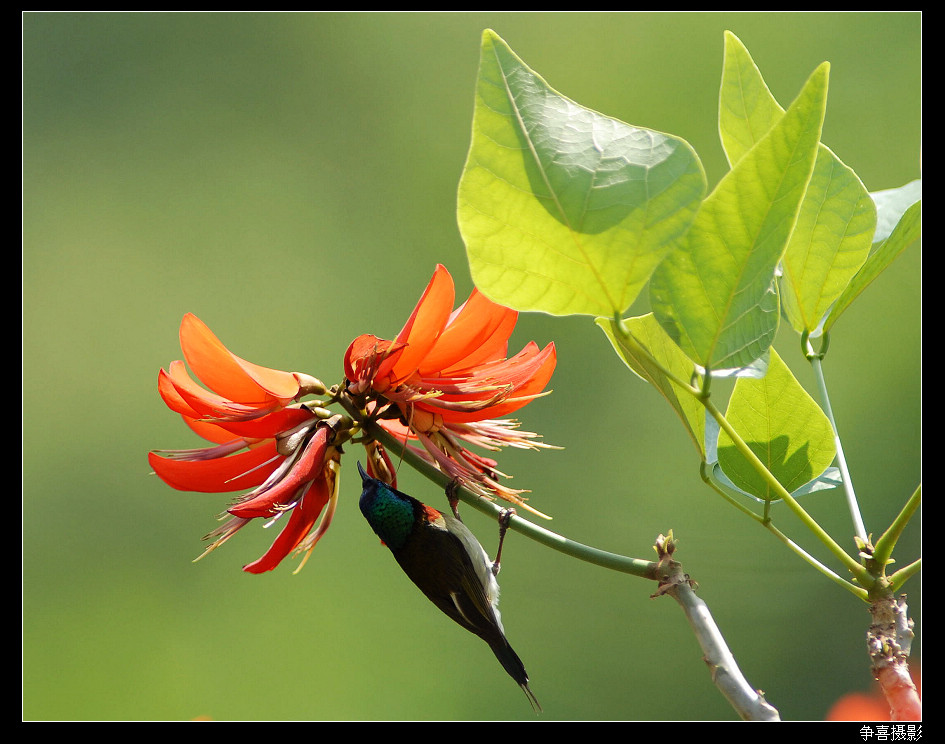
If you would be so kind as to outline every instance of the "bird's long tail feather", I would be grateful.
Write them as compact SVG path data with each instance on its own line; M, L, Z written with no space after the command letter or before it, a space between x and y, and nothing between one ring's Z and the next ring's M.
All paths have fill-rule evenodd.
M542 709L536 698L530 689L528 683L529 679L523 663L509 644L505 642L504 644L496 644L491 646L495 655L509 675L520 685L536 713L540 713Z

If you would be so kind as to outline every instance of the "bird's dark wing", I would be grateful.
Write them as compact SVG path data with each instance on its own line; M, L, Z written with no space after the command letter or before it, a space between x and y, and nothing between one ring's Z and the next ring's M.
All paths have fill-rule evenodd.
M405 572L432 602L457 623L492 644L504 636L500 618L493 604L496 592L488 589L493 579L490 567L479 543L462 523L449 517L442 516L434 522L429 522L423 530L416 530L397 558Z

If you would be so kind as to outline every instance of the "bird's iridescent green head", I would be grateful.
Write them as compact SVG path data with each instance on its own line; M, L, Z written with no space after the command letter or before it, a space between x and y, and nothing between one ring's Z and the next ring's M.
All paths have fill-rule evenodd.
M403 546L414 527L415 519L415 512L413 500L380 481L369 476L359 462L358 467L362 478L363 488L359 503L361 511L379 538L392 550L398 550Z

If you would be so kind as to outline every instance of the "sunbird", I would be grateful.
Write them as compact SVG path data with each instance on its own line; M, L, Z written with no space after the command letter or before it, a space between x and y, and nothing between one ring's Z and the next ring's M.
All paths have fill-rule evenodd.
M367 474L359 461L358 466L363 485L359 506L375 533L390 550L405 573L438 608L460 625L484 640L507 672L522 688L536 712L541 712L541 707L528 685L529 677L522 662L507 640L498 608L499 587L496 579L502 542L513 511L507 509L500 521L500 541L496 559L493 563L472 532L456 517L445 514Z

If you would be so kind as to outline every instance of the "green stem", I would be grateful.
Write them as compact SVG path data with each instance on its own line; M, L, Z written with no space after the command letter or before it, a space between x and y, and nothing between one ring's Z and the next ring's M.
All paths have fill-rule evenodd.
M763 478L771 489L781 498L801 521L842 563L866 590L871 586L874 579L864 567L845 552L821 526L809 515L765 466L710 400L702 400L706 409L726 433L741 453Z
M890 526L876 542L873 553L874 558L881 567L886 565L900 536L908 523L917 510L921 502L921 484L915 490Z
M712 480L707 468L708 464L704 460L700 465L700 474L705 484L714 490L725 500L732 506L745 514L745 515L763 525L765 524L765 519L743 503L720 487Z
M624 339L633 344L634 348L648 357L651 363L661 370L666 377L695 396L729 436L738 449L761 476L795 514L848 569L865 590L873 584L874 579L864 567L844 551L833 539L799 504L773 475L731 426L723 414L714 406L708 395L708 369L704 383L705 389L701 390L679 379L665 368L651 355L647 349L634 338L621 319L617 318L615 325ZM763 521L768 524L767 509Z
M849 511L853 520L855 533L864 543L868 541L868 534L860 512L851 477L849 472L837 426L830 402L822 367L822 355L814 355L808 357L811 363L817 383L823 409L831 425L836 451L837 464L841 473L843 486L847 501Z
M895 593L899 591L906 581L921 570L921 558L898 570L888 577L889 586L891 591Z
M861 587L845 579L815 558L780 531L771 521L759 515L742 504L718 486L704 475L703 480L723 498L757 522L798 556L828 578L864 601L868 600L868 592Z
M704 390L692 384L692 380L683 380L661 364L650 352L648 348L637 340L626 326L623 319L615 314L614 319L614 326L626 343L633 347L634 351L647 357L648 361L662 374L673 383L701 400L700 396L708 394L708 387L711 381L710 376L706 375L703 379Z
M541 527L515 514L511 521L510 528L552 549L595 565L652 580L657 580L656 562L632 558L606 551L583 544ZM403 447L401 442L377 425L365 423L364 429L367 434L379 441L391 452L399 452L412 467L444 489L450 484L450 478L415 451ZM497 519L504 508L494 502L473 493L464 488L458 488L456 493L462 501L489 517Z

